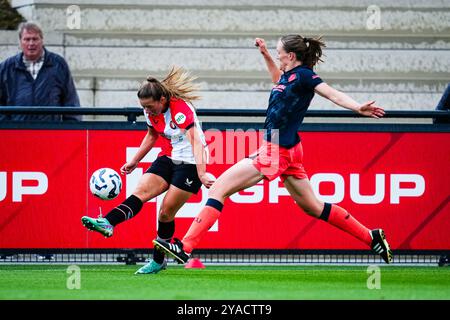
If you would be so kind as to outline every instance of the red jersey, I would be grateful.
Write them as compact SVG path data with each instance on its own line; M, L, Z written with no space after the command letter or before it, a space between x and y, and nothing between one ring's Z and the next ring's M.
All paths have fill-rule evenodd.
M183 161L188 163L195 164L195 160L192 149L192 146L186 135L186 131L193 126L198 130L202 143L206 146L205 138L194 109L181 99L172 98L170 101L169 107L166 112L162 113L157 116L149 116L144 110L144 114L147 124L152 127L153 127L163 141L162 150L158 156L166 155L173 160Z

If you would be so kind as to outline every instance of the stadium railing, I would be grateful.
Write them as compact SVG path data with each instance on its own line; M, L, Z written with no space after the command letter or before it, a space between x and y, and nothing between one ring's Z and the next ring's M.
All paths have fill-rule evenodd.
M128 122L135 122L139 116L143 116L142 108L133 107L119 108L93 107L84 107L80 108L76 107L13 107L15 106L3 107L0 106L0 114L10 115L11 114L61 114L84 115L111 116L122 116L126 117ZM198 109L196 113L200 116L225 117L230 117L234 116L241 117L264 117L266 114L266 110L244 109ZM433 110L425 111L387 110L384 118L401 118L405 119L418 118L422 118L445 119L450 120L450 111ZM361 117L352 111L330 110L308 110L305 117L324 118L348 118Z

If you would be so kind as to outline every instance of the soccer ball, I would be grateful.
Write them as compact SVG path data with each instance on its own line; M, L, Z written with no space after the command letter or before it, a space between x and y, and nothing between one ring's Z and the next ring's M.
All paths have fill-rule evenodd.
M90 179L90 190L93 195L103 200L111 200L117 197L120 192L122 187L122 183L121 179L119 175L115 170L108 168L102 168L95 171L92 175Z

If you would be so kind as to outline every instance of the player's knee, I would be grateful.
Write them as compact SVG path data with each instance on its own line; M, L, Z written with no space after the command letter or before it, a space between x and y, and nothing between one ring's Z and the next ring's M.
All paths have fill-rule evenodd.
M320 213L314 210L309 210L311 211L305 212L310 216L315 218L319 218L320 217Z
M170 222L174 220L174 215L173 215L163 211L159 213L158 218L159 221L167 223L168 222Z
M225 198L225 197L219 188L218 188L214 183L209 190L208 193L208 197L211 198L218 199L220 200Z
M148 198L147 200L147 193L141 189L137 188L133 193L134 195L140 199L141 199L142 202L145 202L149 200Z
M315 218L319 218L321 214L321 209L317 207L317 208L313 206L307 206L298 204L303 211L310 216L314 217Z
M165 191L166 190L158 186L152 185L141 185L139 184L134 191L133 194L140 198L144 203L150 200L151 200L158 195Z
M174 206L169 205L165 205L163 204L160 209L158 216L159 221L164 222L171 222L174 218L176 214L177 210Z

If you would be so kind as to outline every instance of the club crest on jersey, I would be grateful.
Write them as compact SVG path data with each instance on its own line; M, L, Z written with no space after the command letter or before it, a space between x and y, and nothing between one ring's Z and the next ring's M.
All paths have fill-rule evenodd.
M176 129L177 125L176 127L175 123L172 122L174 121L170 121L170 123L169 124L171 129Z
M182 113L180 112L175 115L174 119L177 125L178 124L183 124L186 120L186 116Z
M290 82L294 81L297 77L295 73L291 75L290 75L288 79L288 82Z

